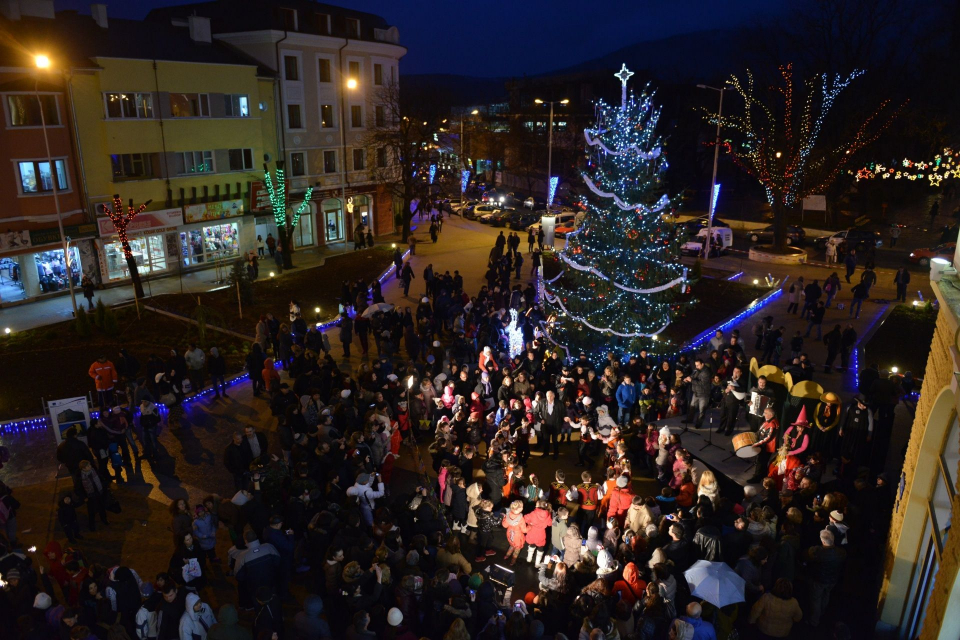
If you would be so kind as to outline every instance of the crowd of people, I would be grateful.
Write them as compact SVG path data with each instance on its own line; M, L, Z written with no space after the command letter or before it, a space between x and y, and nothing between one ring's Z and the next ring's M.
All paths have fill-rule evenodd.
M103 356L90 367L102 412L89 432L69 431L57 454L73 479L73 490L59 497L58 522L65 544L51 539L39 563L17 546L15 523L0 554L0 624L24 640L416 639L704 639L809 637L821 623L835 588L881 546L892 508L892 491L872 462L881 457L881 428L892 420L884 377L861 374L864 390L828 439L802 414L781 430L773 402L758 417L745 409L749 370L741 334L718 332L703 351L657 362L646 353L565 360L540 331L535 287L519 282L520 242L501 235L490 255L486 286L470 297L459 274L424 269L416 306L365 312L383 300L381 286L411 286L412 266L398 255L396 284L344 282L342 325L331 330L348 352L353 343L368 357L349 374L338 366L326 334L306 325L293 299L287 324L266 316L259 320L248 366L254 394L267 403L277 426L248 424L234 434L222 457L233 484L193 505L180 498L171 505L170 538L155 541L172 549L169 565L159 572L87 562L77 543L120 508L111 489L132 456L157 456L156 435L165 414L171 428L179 427L182 397L212 381L218 396L227 394L217 351L192 347L164 362L148 361L144 378L134 357L123 351L116 365ZM722 430L756 432L756 483L742 488L717 476L684 447L682 429L661 424L675 415L700 428L711 407L720 408ZM684 573L699 560L724 564L745 582L743 599L717 603L698 595ZM755 355L772 363L773 322L756 331ZM815 367L794 343L794 380L812 378ZM416 459L414 480L397 478L396 459ZM232 585L236 596L215 603L212 582ZM850 638L848 626L839 621L825 630L826 638ZM7 489L0 511L15 519L16 501ZM749 381L751 394L771 395L763 377ZM525 346L508 356L517 329ZM76 512L85 503L89 519L83 528ZM835 459L838 479L826 479Z

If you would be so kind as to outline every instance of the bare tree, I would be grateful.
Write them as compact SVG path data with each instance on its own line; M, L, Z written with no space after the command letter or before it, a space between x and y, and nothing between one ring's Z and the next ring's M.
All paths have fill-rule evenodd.
M430 194L428 175L430 163L435 154L436 135L439 131L437 116L428 99L414 100L406 107L401 105L399 86L394 82L383 87L377 97L376 107L382 110L383 116L367 134L364 139L365 147L377 149L378 158L383 148L386 159L386 166L376 166L372 173L376 181L384 185L401 207L402 229L402 238L405 243L410 233L411 222L415 211L423 207Z

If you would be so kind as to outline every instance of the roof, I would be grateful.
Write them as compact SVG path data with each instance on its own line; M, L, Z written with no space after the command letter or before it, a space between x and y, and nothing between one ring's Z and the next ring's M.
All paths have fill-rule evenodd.
M95 68L97 57L256 66L259 75L274 76L274 71L260 65L257 61L225 44L215 41L211 43L197 42L191 39L187 28L144 21L109 18L107 30L98 26L92 17L71 11L56 13L56 19L24 17L17 21L10 21L0 17L0 32L8 30L22 47L0 45L0 67L33 67L33 53L44 53L52 59L56 68Z
M173 18L185 18L190 15L197 15L211 18L212 33L231 33L270 30L286 31L283 9L294 10L298 13L297 32L346 38L346 18L359 19L361 40L376 41L374 29L389 29L391 25L382 17L369 13L309 0L212 0L205 2L152 9L146 20L169 23ZM325 14L330 16L330 33L319 30L315 14Z

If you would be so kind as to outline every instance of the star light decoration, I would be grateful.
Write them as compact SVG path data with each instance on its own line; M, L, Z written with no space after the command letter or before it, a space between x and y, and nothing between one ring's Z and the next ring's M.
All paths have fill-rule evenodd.
M954 150L948 147L943 149L942 153L935 155L932 161L914 161L906 158L898 163L899 169L894 166L889 167L878 163L871 163L855 171L849 169L848 174L854 176L856 181L876 179L904 179L912 181L927 179L931 187L938 187L943 180L949 179L960 178L960 158Z
M904 105L889 110L890 100L884 100L872 114L861 123L851 137L841 144L829 146L820 141L825 121L842 92L865 71L855 70L847 76L820 74L803 83L806 95L797 95L791 63L780 67L783 84L766 94L757 90L752 72L747 70L745 80L733 76L726 82L744 101L743 115L718 115L707 110L705 119L738 134L738 140L724 140L720 144L736 165L760 182L766 192L769 203L776 209L795 207L806 196L823 192L844 172L848 163L858 151L874 141L889 127Z
M276 167L276 186L269 171L264 164L264 182L266 187L277 227L287 229L287 205L285 175L284 168ZM297 225L303 212L307 210L312 196L313 187L308 187L304 195L303 201L299 204L289 225L290 230L294 229Z

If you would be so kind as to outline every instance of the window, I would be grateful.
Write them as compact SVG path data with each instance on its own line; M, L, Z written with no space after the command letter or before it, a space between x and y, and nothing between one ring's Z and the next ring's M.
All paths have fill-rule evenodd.
M351 115L351 126L354 128L362 128L363 124L362 119L362 107L358 105L353 105L350 107Z
M335 173L337 170L336 151L330 150L326 150L323 155L324 165L324 173Z
M169 96L170 100L171 112L172 117L176 118L197 117L210 117L209 99L207 94L187 93L171 93Z
M49 192L54 190L49 161L20 161L18 165L21 189L24 194ZM57 179L57 189L63 191L69 188L66 176L65 160L55 160Z
M315 23L317 31L320 35L330 35L330 15L322 13L315 13Z
M295 9L281 8L280 10L283 23L284 29L288 31L297 31L298 29L297 11Z
M111 155L111 159L114 181L128 179L134 179L149 178L153 176L153 168L150 154L115 154Z
M243 94L224 94L225 115L228 117L250 117L248 96Z
M299 62L297 56L284 56L284 78L289 81L299 81Z
M347 18L345 22L346 22L346 34L348 38L360 39L360 21L356 19Z
M353 149L353 171L361 171L365 169L365 149Z
M331 60L324 58L318 58L318 76L319 82L326 83L331 82Z
M333 106L328 104L321 104L320 106L321 128L334 128L333 111Z
M379 105L375 107L375 123L377 127L381 127L385 126L385 109L383 105Z
M7 100L10 116L10 125L14 127L20 127L50 125L60 125L60 120L57 99L56 95L43 95L38 98L36 95L8 95ZM43 109L41 119L41 104Z
M178 159L177 174L184 175L196 173L213 173L213 169L212 151L190 151L178 153Z
M153 112L152 95L148 93L105 93L106 113L108 118L153 118Z
M305 166L304 153L291 153L291 176L305 176Z
M229 171L248 171L253 170L253 151L249 148L239 148L235 149L228 149Z
M361 78L361 66L359 61L348 61L348 77L356 80L359 82Z
M376 151L376 158L378 168L383 168L387 167L387 152L386 147L379 147Z
M383 85L383 68L381 64L374 64L374 84L378 86Z
M287 111L288 119L287 123L288 129L302 129L301 106L297 104L287 105Z

